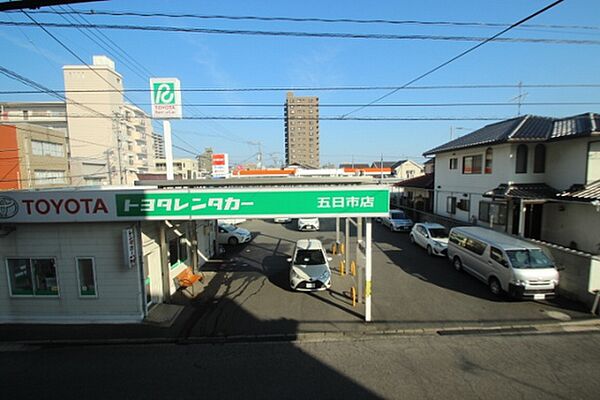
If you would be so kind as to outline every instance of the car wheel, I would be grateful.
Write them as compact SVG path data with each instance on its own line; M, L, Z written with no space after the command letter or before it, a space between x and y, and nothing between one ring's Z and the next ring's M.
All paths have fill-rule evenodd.
M228 239L228 243L231 245L237 245L239 242L237 238L235 237L231 237Z
M453 260L453 266L456 271L461 271L462 269L462 263L459 257L455 257Z
M432 248L429 244L427 247L427 253L429 256L433 256L433 253Z
M502 294L502 289L499 281L495 278L490 278L489 283L489 289L492 295L496 296L500 296L501 292Z
M413 235L411 233L410 236L409 236L411 244L415 245L416 243Z
M393 225L390 224L389 227L390 231L394 232L393 231Z

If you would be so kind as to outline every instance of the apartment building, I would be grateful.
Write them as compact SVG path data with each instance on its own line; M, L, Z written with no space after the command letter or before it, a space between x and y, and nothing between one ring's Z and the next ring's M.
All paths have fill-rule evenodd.
M65 94L69 100L66 104L68 132L71 144L71 167L74 185L122 184L126 185L131 184L137 179L137 172L146 172L153 166L154 152L154 142L150 120L142 110L125 102L123 91L123 78L115 69L114 61L105 56L94 56L92 65L68 65L63 67Z
M0 125L0 169L0 190L46 188L52 187L67 186L70 182L69 167L67 153L67 141L62 131L38 126L31 124L22 123L13 125Z
M288 92L284 111L285 119L285 143L286 165L298 164L314 168L320 168L319 125L319 116L318 97L295 97L292 92Z
M163 136L157 133L152 133L153 141L154 159L162 159L166 158L165 153L164 139Z
M198 162L196 159L173 159L173 169L174 175L179 175L182 179L186 180L193 179L197 179L199 175ZM166 173L166 159L155 159L155 172Z
M56 101L50 102L0 102L0 124L12 124L25 123L53 129L62 132L66 137L67 133L67 123L66 106L64 102Z

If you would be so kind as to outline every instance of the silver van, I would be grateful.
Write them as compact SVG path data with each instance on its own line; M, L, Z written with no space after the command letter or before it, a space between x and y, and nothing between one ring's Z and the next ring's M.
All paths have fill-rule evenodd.
M480 227L457 227L450 230L448 245L448 257L455 269L459 271L463 269L487 284L492 294L499 295L503 292L507 292L510 296L518 298L532 298L536 301L554 297L559 283L559 274L552 260L538 247L530 243L499 232Z

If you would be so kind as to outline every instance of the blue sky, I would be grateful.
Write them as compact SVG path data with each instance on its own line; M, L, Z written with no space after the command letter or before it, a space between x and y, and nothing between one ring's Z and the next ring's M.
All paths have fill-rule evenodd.
M119 31L103 31L156 76L175 76L181 80L183 88L218 87L399 86L473 45L469 42L277 37ZM73 5L79 9L235 15L485 22L512 23L547 5L552 1L493 0L449 1L308 1L302 3L259 1L111 1ZM600 59L598 45L537 44L533 43L489 43L421 81L415 85L518 84L599 83ZM380 159L393 160L408 157L422 161L421 153L449 140L451 126L461 135L491 122L479 121L321 121L321 162L372 161ZM284 121L211 121L183 120L173 122L174 144L197 151L209 146L218 152L229 152L232 162L252 161L257 150L249 141L261 141L267 164L284 157ZM439 35L491 36L502 28L480 28L401 25L376 25L208 20L87 16L96 23L138 24L229 29ZM80 63L38 28L0 26L0 64L52 88L63 88L61 65ZM516 88L475 90L401 90L381 103L507 102L519 94ZM518 112L515 105L508 107L426 107L392 108L370 107L353 115L361 116L444 117L513 117ZM599 26L600 4L597 0L568 0L528 23L538 24L581 25ZM240 93L183 93L183 104L209 103L284 103L285 91ZM556 89L527 88L525 102L597 102L600 88ZM295 94L319 96L321 104L368 103L387 91L314 91ZM600 30L515 29L506 37L525 37L600 40ZM93 54L107 54L76 29L49 29L85 60L90 62ZM259 115L282 116L284 108L228 107L187 107L185 115ZM598 105L524 106L521 113L560 117L586 112L598 112ZM118 71L123 75L126 88L148 88L148 83L116 59ZM29 95L0 95L2 101L45 100L49 97ZM149 94L133 93L129 97L148 111ZM26 89L20 84L0 76L0 89ZM353 109L321 107L321 115L340 115ZM64 22L58 15L35 15L36 20ZM0 15L0 20L26 20L22 14ZM188 157L187 153L175 149L175 156Z

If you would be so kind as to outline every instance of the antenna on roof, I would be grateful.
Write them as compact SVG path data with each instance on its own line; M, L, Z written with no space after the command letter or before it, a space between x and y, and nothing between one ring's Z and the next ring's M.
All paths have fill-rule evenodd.
M530 93L526 92L522 92L522 83L523 82L519 81L518 86L519 95L511 99L510 101L517 101L518 111L517 117L521 115L521 110L522 100Z

